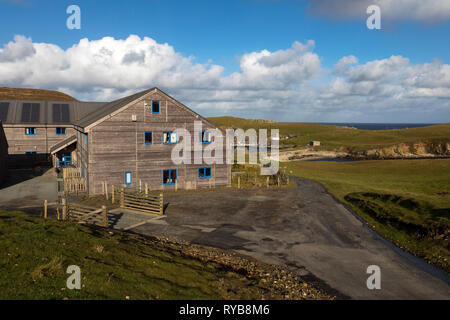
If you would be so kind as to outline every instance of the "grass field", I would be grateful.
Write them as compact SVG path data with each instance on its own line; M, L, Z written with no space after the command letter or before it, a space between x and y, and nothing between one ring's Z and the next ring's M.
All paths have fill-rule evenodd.
M0 211L0 291L0 299L241 299L283 299L287 291L281 287L288 285L280 279L290 279L289 288L296 296L310 298L315 297L330 298L281 270L274 281L281 284L278 289L274 287L273 280L252 275L245 275L246 270L239 266L240 273L229 265L216 262L209 250L205 253L190 246L170 245L158 240L145 240L119 232L97 227L34 217L25 214ZM72 290L66 289L67 274L65 269L70 265L78 265L81 270L82 290ZM245 262L249 269L254 263ZM221 260L228 257L220 254ZM262 274L269 272L263 269ZM202 255L207 258L202 260Z
M450 272L449 264L450 254L448 240L450 224L450 158L429 160L398 160L339 162L311 162L301 161L282 163L281 167L287 172L296 176L308 178L322 183L337 199L346 204L363 218L376 230L381 234L398 245Z
M212 117L207 119L221 128L241 128L245 130L252 128L257 130L262 128L273 129L279 129L281 137L291 136L288 140L281 139L280 144L304 147L312 140L317 140L321 141L321 146L316 149L325 150L335 150L343 147L347 151L358 151L394 145L401 143L411 143L425 141L435 141L437 142L446 141L450 142L450 124L435 125L426 127L394 130L361 130L337 126L306 123L291 123L269 122L231 117Z

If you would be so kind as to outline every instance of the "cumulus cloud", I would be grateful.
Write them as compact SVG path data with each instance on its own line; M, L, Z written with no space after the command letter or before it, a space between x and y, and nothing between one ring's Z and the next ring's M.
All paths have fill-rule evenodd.
M275 51L264 50L246 53L240 57L238 71L225 76L223 67L209 62L205 64L196 63L194 57L182 55L167 43L158 43L150 38L131 35L125 39L104 38L97 40L83 39L66 50L50 43L38 43L19 35L0 49L0 85L5 86L56 89L70 94L82 100L110 101L155 86L159 87L202 114L208 116L226 114L248 117L259 117L291 121L450 121L450 66L438 60L423 64L412 64L407 57L397 56L361 63L353 55L342 57L331 70L323 68L313 40L302 43L296 41L288 48Z
M308 12L318 15L338 19L352 19L363 20L367 19L367 15L366 10L369 5L378 5L381 10L381 15L383 20L394 21L416 21L428 23L433 23L439 21L445 21L450 19L450 1L446 0L341 0L337 1L333 0L309 0Z

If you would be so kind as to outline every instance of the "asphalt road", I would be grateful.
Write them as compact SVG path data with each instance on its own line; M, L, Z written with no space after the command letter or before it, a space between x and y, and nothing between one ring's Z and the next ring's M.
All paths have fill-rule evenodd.
M319 183L299 178L297 188L244 190L228 189L207 190L200 192L184 192L165 194L165 200L168 204L165 219L148 219L130 230L139 233L153 235L166 236L199 244L231 249L243 254L251 256L265 262L283 265L297 272L308 280L325 288L339 298L368 299L450 299L449 277L443 272L440 278L425 271L417 264L395 250L337 201ZM378 265L381 271L381 289L368 290L366 283L368 276L367 267L371 265Z

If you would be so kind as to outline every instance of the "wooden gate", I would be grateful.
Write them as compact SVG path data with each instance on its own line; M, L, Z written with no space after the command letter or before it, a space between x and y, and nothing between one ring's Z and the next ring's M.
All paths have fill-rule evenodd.
M67 168L60 168L60 175L58 175L58 192L66 194L71 194L76 193L74 194L82 193L86 192L86 179L83 175L81 168L75 168L69 167Z
M122 188L120 192L120 206L140 213L149 214L163 214L163 194L161 193L158 195L150 195L139 192L135 192L128 190Z
M106 205L99 209L87 206L76 204L68 204L67 200L63 197L62 204L63 220L68 220L81 223L89 223L99 225L104 227L108 227L108 215Z

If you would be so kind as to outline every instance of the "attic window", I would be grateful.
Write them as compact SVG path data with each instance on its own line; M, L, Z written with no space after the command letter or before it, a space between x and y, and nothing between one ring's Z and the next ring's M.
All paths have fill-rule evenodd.
M23 103L22 113L21 122L26 123L35 122L33 123L39 122L40 108L40 104L38 103Z
M154 113L159 114L160 112L160 101L152 101L152 113Z
M201 143L211 143L212 141L212 136L211 132L207 131L202 131L200 134L200 139Z
M6 122L7 118L7 116L9 108L9 102L1 102L0 105L0 121L2 122Z

